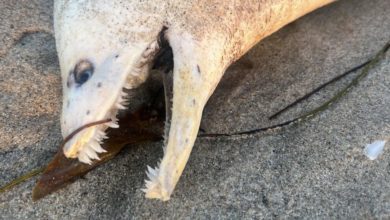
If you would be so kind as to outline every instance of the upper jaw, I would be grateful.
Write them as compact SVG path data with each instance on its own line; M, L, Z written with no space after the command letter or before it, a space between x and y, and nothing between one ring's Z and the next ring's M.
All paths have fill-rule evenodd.
M128 95L125 91L137 87L146 80L151 63L159 48L157 41L153 41L144 51L132 69L128 73L126 78L120 87L116 98L114 102L105 114L104 118L97 118L93 121L82 122L83 124L77 125L80 127L88 123L106 119L111 119L110 122L95 126L90 127L83 129L71 138L64 146L63 151L65 156L69 158L78 158L80 162L91 164L93 159L99 160L98 152L99 153L107 152L101 147L103 140L107 138L105 130L110 127L115 128L119 128L117 114L121 110L126 110L129 103ZM78 129L77 127L72 129Z
M70 141L66 143L63 150L66 157L71 158L78 158L81 162L90 164L92 159L99 159L97 153L101 153L106 152L100 145L102 141L105 137L105 133L98 128L94 127L84 130L73 137Z
M93 159L100 160L98 154L106 152L101 146L103 140L107 138L105 130L109 128L119 128L117 114L119 110L124 110L128 104L126 98L127 94L121 89L115 102L107 112L104 118L100 118L93 121L86 122L85 124L102 120L106 119L110 119L110 121L99 125L93 126L83 129L72 137L69 141L65 143L63 150L64 154L67 158L78 158L80 162L91 164ZM83 124L80 124L79 127L83 126ZM73 128L76 130L77 128Z

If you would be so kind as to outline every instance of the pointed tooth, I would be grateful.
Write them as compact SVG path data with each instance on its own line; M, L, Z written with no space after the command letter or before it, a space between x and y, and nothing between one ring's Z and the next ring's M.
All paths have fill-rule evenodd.
M109 127L114 128L119 128L119 125L118 124L114 122L110 122L108 125Z
M112 122L117 123L118 121L118 117L117 119L116 115L113 115L111 118L111 124Z
M112 121L110 122L111 123L106 126L110 126L110 124L118 124L118 119L114 119L116 120L112 119Z
M148 165L147 164L147 168L148 172L153 173L153 168Z
M127 93L123 91L121 91L120 96L123 98L127 96Z
M94 137L94 140L99 144L103 143L102 142L100 138L98 137Z
M107 139L108 138L105 132L100 130L98 130L97 133L98 136L103 139Z
M98 153L103 153L107 152L106 150L102 148L100 144L94 141L93 140L90 144L90 145L93 149L94 150Z
M123 101L122 97L119 96L116 101L117 104L122 102Z
M101 138L99 134L95 135L94 134L93 139L96 140L97 142L101 142Z
M125 110L127 108L121 104L117 103L116 105L117 109L121 110Z
M123 105L127 105L129 102L129 100L125 98L123 98L120 103Z
M97 143L100 144L102 143L102 141L100 137L95 136L94 138Z
M81 151L78 156L79 161L87 164L91 165L92 162L85 152Z
M155 41L151 43L149 47L151 51L155 51L156 50L160 48L158 48L159 46L157 41Z
M92 147L88 146L86 147L84 148L86 149L83 149L88 156L89 158L93 159L100 160L100 159L97 154Z
M105 135L105 132L101 130L97 130L98 135L103 136L101 135Z
M149 166L148 171L149 169L150 168L150 172L155 176L157 176L158 170L157 168L152 168L150 167Z
M152 168L149 166L147 166L147 173L146 171L147 177L151 180L152 180L156 178L156 171Z
M125 88L129 90L133 88L131 85L126 83L124 86L124 88Z
M151 173L147 172L146 171L147 177L148 179L153 180L154 178L154 177Z

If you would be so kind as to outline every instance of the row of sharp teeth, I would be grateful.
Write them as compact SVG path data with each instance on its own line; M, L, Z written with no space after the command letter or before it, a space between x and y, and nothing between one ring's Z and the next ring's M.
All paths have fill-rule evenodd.
M111 112L111 121L103 126L99 126L95 131L94 137L86 144L85 145L79 153L78 156L79 161L84 162L82 163L92 164L92 160L100 160L98 153L104 153L108 151L104 150L101 146L103 139L107 139L108 138L106 134L103 130L106 126L113 128L119 128L118 122L117 115L118 110L123 110L127 109L126 107L128 104L128 100L126 99L127 95L127 93L122 90L119 95L115 104L115 108ZM127 88L127 85L124 87Z
M157 168L153 168L149 166L147 166L147 170L146 173L148 180L145 180L145 187L144 189L140 189L145 193L146 193L152 189L154 188L154 186L157 182L157 178L159 171L159 164L155 167Z
M104 129L104 126L99 126L96 130L94 137L83 148L79 153L78 156L79 161L84 162L82 163L92 164L92 160L101 160L97 154L107 152L101 146L103 139L107 139L106 133L101 129ZM125 84L122 90L118 96L118 97L111 112L111 121L105 125L112 128L119 128L117 116L118 110L126 110L129 103L127 99L128 99L128 95L123 89L133 89L133 86L127 82L131 82L131 79L125 81ZM133 69L133 74L138 75L142 70L143 66L149 62L151 57L153 57L157 52L159 48L158 41L153 41L144 52L138 62L139 66ZM158 173L159 164L156 169L154 169L148 166L147 177L148 175L149 180L145 180L146 182L146 187L145 191L148 189L152 188L153 184L156 180Z
M107 151L101 147L102 140L107 138L107 137L104 132L100 130L96 130L96 132L93 139L90 140L88 144L87 143L79 153L78 156L79 161L83 162L84 163L91 164L93 159L100 160L99 155L98 157L97 153L103 153Z

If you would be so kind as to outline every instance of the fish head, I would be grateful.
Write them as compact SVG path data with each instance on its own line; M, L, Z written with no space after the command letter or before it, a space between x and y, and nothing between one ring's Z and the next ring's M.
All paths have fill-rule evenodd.
M99 159L97 154L105 151L101 146L102 141L106 136L105 132L108 127L118 128L117 117L118 112L132 102L128 98L128 92L136 88L146 80L151 67L153 58L159 49L158 38L163 26L158 13L146 13L142 7L148 7L136 1L102 0L85 1L75 0L56 0L54 6L54 26L57 52L60 64L63 90L63 103L61 119L61 131L64 138L82 126L92 122L111 118L111 122L85 128L72 137L64 146L63 150L66 157L71 158L78 158L81 162L90 163L92 159Z

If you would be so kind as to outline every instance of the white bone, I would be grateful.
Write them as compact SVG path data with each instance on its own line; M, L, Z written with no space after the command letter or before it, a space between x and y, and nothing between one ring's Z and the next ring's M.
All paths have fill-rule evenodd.
M118 128L116 116L118 109L122 109L127 96L121 89L134 89L146 80L150 66L146 65L158 47L156 43L163 26L168 26L165 35L173 51L174 69L172 119L164 150L164 157L157 169L148 168L148 176L152 181L146 181L146 197L164 200L169 199L186 164L196 138L204 106L220 80L226 68L233 62L238 59L259 41L299 17L334 0L273 0L251 1L229 0L221 1L215 0L193 1L171 0L142 1L130 0L125 1L113 0L91 1L89 5L79 1L54 0L56 41L63 81L67 82L70 70L82 59L91 58L96 64L96 70L93 76L94 80L100 80L110 85L100 87L96 93L96 84L85 84L81 90L74 86L64 87L64 100L77 100L78 102L63 110L62 119L68 123L61 123L62 129L64 135L91 121L91 118L97 121L102 119L102 115L114 119L106 126ZM78 139L70 141L76 147L88 147L88 143L97 152L102 151L99 144L103 136L84 132L84 137L78 134ZM73 149L81 162L91 163L90 157L96 157L88 151ZM99 114L85 116L85 112L91 108L99 108ZM113 59L112 53L119 54ZM65 149L72 149L68 145Z

